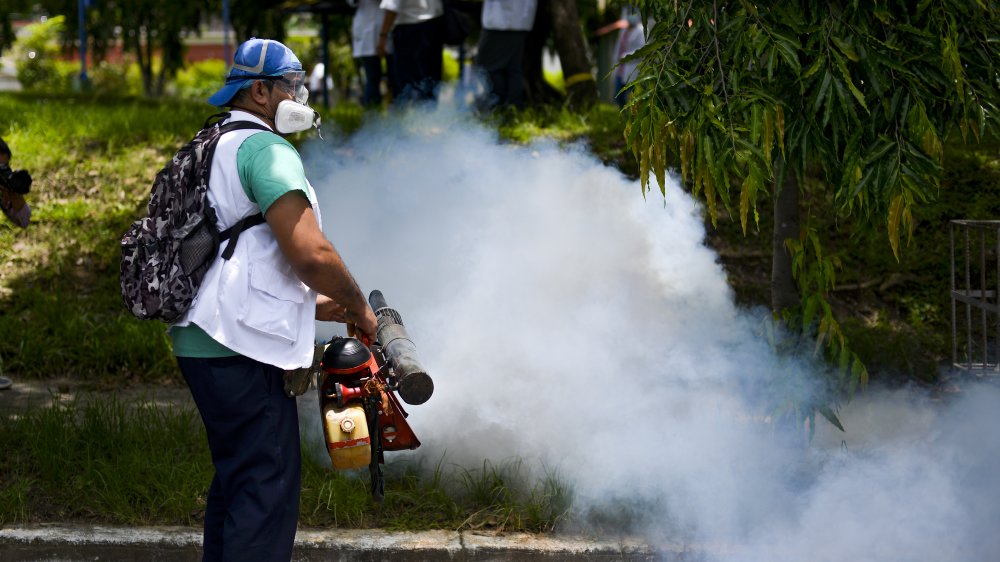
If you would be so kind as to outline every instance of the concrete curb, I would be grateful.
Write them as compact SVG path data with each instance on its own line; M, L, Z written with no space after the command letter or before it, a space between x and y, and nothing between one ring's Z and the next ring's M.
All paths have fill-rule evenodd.
M690 561L704 558L706 551L679 545L660 545L655 548L635 538L609 539L516 533L497 535L491 533L468 531L391 532L380 530L300 530L297 535L293 561L318 561L371 562L389 560L404 562L445 560L458 562L609 561ZM192 562L200 560L201 530L187 527L146 527L136 528L78 525L35 525L31 526L11 526L0 529L0 562L42 561L57 562L145 560L157 562Z

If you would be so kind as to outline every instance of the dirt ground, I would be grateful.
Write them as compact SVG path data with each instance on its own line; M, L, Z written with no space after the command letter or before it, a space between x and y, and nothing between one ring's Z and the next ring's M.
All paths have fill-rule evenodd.
M153 404L163 406L195 407L188 388L182 384L144 384L124 385L109 389L91 383L68 379L57 379L35 380L14 378L14 383L10 388L0 391L0 413L7 415L30 409L49 406L54 403L71 403L75 400L101 400L113 395L129 404Z

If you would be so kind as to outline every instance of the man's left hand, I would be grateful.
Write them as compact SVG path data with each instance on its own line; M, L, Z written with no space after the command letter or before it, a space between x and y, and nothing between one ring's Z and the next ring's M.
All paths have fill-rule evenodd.
M317 295L316 320L338 322L343 323L347 322L347 309L324 295Z

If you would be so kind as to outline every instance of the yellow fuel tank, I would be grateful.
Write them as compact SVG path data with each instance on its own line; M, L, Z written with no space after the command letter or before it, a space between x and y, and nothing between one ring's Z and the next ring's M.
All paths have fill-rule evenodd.
M323 406L323 426L329 454L334 468L338 470L354 469L368 466L371 461L371 445L366 416L363 407L359 405L350 405L343 408L339 408L332 406Z

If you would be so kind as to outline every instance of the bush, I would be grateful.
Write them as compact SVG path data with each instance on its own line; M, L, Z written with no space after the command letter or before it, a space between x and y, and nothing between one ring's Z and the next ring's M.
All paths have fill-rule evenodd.
M220 59L210 59L190 64L179 71L174 81L177 96L183 98L205 100L221 87L226 71L226 63Z
M119 96L132 95L139 95L143 93L142 84L137 65L133 63L113 63L106 61L100 61L88 71L89 87L95 94Z
M64 16L56 16L27 26L24 37L15 43L15 61L17 79L26 91L62 92L71 90L73 85L73 75L72 66L59 60L58 40L65 29Z

